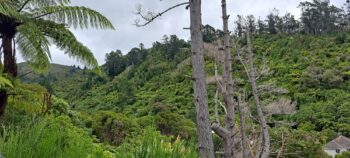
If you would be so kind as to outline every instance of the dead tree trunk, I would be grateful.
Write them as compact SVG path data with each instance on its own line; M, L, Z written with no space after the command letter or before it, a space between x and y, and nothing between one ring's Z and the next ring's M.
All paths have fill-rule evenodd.
M193 85L194 93L194 100L196 108L197 131L198 139L198 145L199 153L201 158L214 158L214 150L211 132L210 125L208 102L208 98L205 78L206 80L204 61L204 50L202 33L201 26L202 28L201 9L201 0L190 0L190 10L191 36L192 68Z
M246 135L246 129L245 122L246 114L244 109L246 104L246 103L243 102L241 98L241 95L238 95L237 98L237 107L240 119L240 132L241 138L242 154L243 158L249 158L250 156L249 157L248 145L248 141Z
M261 106L258 92L256 82L256 73L254 68L253 59L253 52L251 39L249 29L247 29L246 34L247 38L248 58L248 65L249 73L248 71L249 76L250 84L251 82L252 91L257 112L262 134L262 149L259 155L260 158L268 158L270 153L270 140L269 133L265 117L262 110Z
M235 130L235 113L233 101L233 89L232 68L231 53L230 36L230 32L228 28L228 22L229 16L227 15L227 11L226 0L222 0L222 17L223 21L224 41L224 49L223 47L225 57L223 67L223 75L222 73L223 80L222 93L223 91L224 100L227 111L226 117L225 120L225 128L223 128L218 124L213 124L212 128L224 141L224 157L227 158L231 158L236 156L235 149Z
M225 77L224 82L226 82L226 92L224 95L224 99L226 106L227 110L226 121L226 128L229 132L230 133L226 141L225 142L225 146L224 157L230 158L235 157L234 137L235 121L235 113L233 101L233 85L232 72L232 68L231 51L230 32L228 28L228 22L229 16L227 15L227 11L226 0L222 0L222 16L223 22L224 40L225 62L225 69L226 73Z
M206 81L204 55L204 50L202 30L201 4L201 0L189 0L189 2L180 3L169 8L164 11L157 14L150 14L150 11L145 17L141 8L137 9L136 14L140 15L145 22L146 23L140 24L138 19L136 22L136 26L145 26L149 24L157 18L161 16L167 12L175 8L185 5L190 5L185 8L190 8L190 20L191 42L191 49L192 57L191 55L192 65L192 75L194 95L194 101L196 108L196 121L197 125L198 145L199 154L201 158L214 158L214 150L211 131L210 124L209 110L208 103L208 96L206 86Z

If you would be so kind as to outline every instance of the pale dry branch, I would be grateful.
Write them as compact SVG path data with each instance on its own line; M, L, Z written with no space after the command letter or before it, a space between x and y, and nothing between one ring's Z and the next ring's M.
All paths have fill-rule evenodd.
M164 14L178 7L185 5L189 5L189 2L184 2L179 4L178 4L171 7L159 13L155 13L150 11L147 11L143 10L141 5L139 5L136 7L135 14L139 16L140 16L143 21L143 23L142 24L140 19L136 19L135 21L135 25L139 27L143 27L146 26L152 22L156 19L160 17Z
M269 116L276 114L292 114L296 112L297 103L290 100L291 99L283 98L279 98L278 100L271 103L267 106L264 109L264 111L268 117Z

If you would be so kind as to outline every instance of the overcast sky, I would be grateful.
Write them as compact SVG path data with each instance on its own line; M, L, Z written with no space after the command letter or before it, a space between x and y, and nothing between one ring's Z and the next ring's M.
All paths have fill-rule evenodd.
M175 34L181 38L187 40L189 39L189 31L181 28L189 26L189 12L183 7L178 8L169 12L149 25L141 28L133 25L134 21L137 17L133 12L135 9L136 5L141 4L144 8L155 12L163 10L178 3L188 1L186 0L100 0L72 0L74 5L85 6L98 11L110 19L116 29L115 31L107 30L72 30L79 40L91 49L100 65L104 63L105 54L113 50L119 49L122 50L123 54L127 53L131 48L139 46L141 42L148 48L156 41L160 41L164 35L168 35ZM237 14L247 15L252 14L258 17L265 18L268 13L274 8L280 9L280 15L289 12L299 17L300 13L300 9L297 6L301 0L227 0L228 6L228 11L231 16L230 23L231 30L234 28L233 21ZM220 4L221 0L202 0L203 13L203 24L209 24L217 28L221 28L221 8ZM71 59L58 50L54 48L51 51L53 61L51 62L67 65L78 65L79 63ZM331 0L331 3L340 7L347 0Z

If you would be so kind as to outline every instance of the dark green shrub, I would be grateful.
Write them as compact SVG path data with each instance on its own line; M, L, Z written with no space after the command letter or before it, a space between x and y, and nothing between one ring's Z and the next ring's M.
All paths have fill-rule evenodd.
M155 121L157 128L162 134L169 135L179 136L182 138L188 139L195 135L195 124L191 121L187 119L184 118L184 116L176 114L177 113L167 112L162 112L155 116Z
M122 114L113 112L111 111L101 111L94 113L92 116L92 123L93 134L96 134L98 138L102 141L110 143L117 146L123 143L125 138L134 134L139 131L140 131L140 127L139 126L135 120L131 118L129 118Z

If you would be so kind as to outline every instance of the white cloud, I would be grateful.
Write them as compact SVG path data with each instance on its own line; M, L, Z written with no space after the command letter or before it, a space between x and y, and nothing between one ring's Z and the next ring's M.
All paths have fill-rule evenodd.
M188 11L184 7L178 8L169 12L148 26L140 28L133 25L133 22L136 17L132 12L137 4L142 4L144 8L150 9L154 11L160 11L180 2L184 2L185 0L127 0L73 0L73 5L82 5L97 10L109 18L116 27L116 31L106 30L72 30L78 39L92 50L100 65L104 63L105 54L113 50L119 49L126 53L133 47L137 47L140 43L144 43L146 47L150 47L154 41L161 40L164 35L177 34L180 38L189 39L189 30L183 30L183 27L189 27L189 16ZM236 17L237 14L247 15L252 14L258 17L265 18L268 13L274 8L278 8L281 14L288 12L290 12L297 16L301 14L297 7L300 1L301 0L228 0L228 11L231 16L230 26L233 30L233 21ZM203 0L202 4L203 6L203 24L209 24L220 29L222 24L221 19L221 9L220 0ZM79 63L71 59L60 51L53 49L52 54L54 63L69 65L79 64ZM341 6L346 0L331 0L331 3Z

